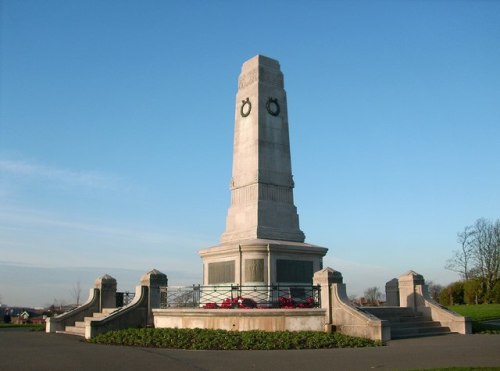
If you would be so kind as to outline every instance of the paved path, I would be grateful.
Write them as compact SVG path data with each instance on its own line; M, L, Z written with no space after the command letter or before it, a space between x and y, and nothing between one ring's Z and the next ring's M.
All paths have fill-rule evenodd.
M82 338L68 335L50 334L16 329L0 329L0 371L47 370L138 370L142 371L153 370L271 370L275 371L288 370L292 371L307 370L367 370L371 369L392 370L439 367L464 366L500 366L500 335L451 335L390 341L387 346L374 348L362 348L290 351L189 351L97 345L82 342Z

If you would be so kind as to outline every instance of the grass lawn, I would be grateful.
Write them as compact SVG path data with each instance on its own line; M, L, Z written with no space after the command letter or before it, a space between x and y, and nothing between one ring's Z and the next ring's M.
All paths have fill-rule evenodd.
M448 306L447 308L455 312L465 316L469 317L473 320L472 325L473 333L481 333L500 334L500 326L495 325L491 324L487 324L481 321L495 320L493 319L500 319L500 304L479 304L477 305L460 305Z
M464 316L468 316L474 321L483 321L496 319L500 319L500 304L480 304L476 305L460 305L448 306L447 308L451 310Z

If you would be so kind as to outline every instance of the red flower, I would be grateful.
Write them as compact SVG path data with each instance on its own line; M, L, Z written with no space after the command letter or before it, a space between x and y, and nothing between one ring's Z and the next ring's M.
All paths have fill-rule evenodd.
M220 307L215 303L208 303L203 306L203 309L217 309Z
M293 299L282 296L278 298L278 300L280 308L287 309L292 309L296 307L295 303L293 300Z

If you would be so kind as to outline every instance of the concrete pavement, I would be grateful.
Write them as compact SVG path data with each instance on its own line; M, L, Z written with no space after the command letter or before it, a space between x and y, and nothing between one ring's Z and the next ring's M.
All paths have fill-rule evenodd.
M500 366L500 335L451 335L390 341L385 347L287 351L193 351L99 345L82 342L82 338L68 335L52 334L15 329L0 329L0 371L47 370L142 370L275 370L367 370L371 369L390 370L461 366Z

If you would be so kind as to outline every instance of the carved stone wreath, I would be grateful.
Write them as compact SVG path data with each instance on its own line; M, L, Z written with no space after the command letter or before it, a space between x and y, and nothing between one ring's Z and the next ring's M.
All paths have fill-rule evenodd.
M252 107L252 106L248 96L246 99L247 100L242 100L242 104L241 106L240 113L242 117L246 117L250 114ZM245 108L246 107L248 108Z
M269 114L270 114L273 116L278 116L280 112L280 107L276 98L269 97L266 104L266 108Z

